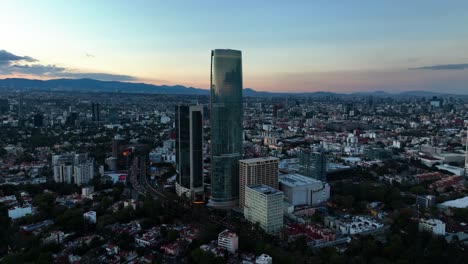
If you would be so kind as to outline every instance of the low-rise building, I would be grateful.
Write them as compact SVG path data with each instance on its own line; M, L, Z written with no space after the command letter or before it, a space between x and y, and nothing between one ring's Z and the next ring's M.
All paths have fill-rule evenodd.
M50 243L54 243L58 244L62 243L64 239L64 235L65 235L63 231L52 231L48 236L43 239L43 243L47 244Z
M419 195L417 196L416 197L416 205L421 209L425 209L435 206L436 198L435 196L431 195Z
M8 210L8 216L12 219L14 220L25 216L29 214L32 214L32 207L30 206L24 206L20 207L19 205Z
M92 224L96 224L96 212L94 211L90 211L83 214L84 221L85 220L87 222Z
M354 216L348 219L336 219L329 217L325 219L325 223L330 227L337 230L340 233L345 235L364 234L370 234L382 229L384 226L383 224L378 222L371 217L363 216Z
M457 176L464 176L465 174L465 168L454 166L453 166L446 164L441 164L443 165L438 165L436 166L438 169L452 173Z
M218 235L218 247L225 248L228 252L233 253L237 252L238 248L239 236L238 238L237 234L226 229Z
M94 192L94 187L92 186L88 186L90 187L83 187L82 190L82 196L92 198L92 196Z
M328 183L312 178L308 177L298 174L286 174L280 176L279 180L280 184L280 190L283 191L285 197L288 202L295 206L302 205L308 205L315 206L324 203L329 199L330 195L330 187Z
M154 228L149 230L147 230L149 231L141 235L136 235L134 239L136 244L143 247L149 247L154 245L157 243L157 239L159 236L159 230Z
M419 231L425 231L430 232L435 235L445 235L445 223L440 220L436 219L420 219L418 226Z
M255 264L270 264L274 263L272 261L272 257L268 256L270 255L264 254L262 254L256 258Z

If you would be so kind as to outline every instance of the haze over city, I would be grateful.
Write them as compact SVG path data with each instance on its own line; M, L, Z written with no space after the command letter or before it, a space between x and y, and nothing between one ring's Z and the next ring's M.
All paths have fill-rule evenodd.
M244 86L260 91L283 92L302 92L327 91L347 93L365 91L382 91L393 92L417 90L467 94L468 72L468 1L360 1L295 1L291 3L282 1L117 1L110 3L106 1L6 1L1 2L0 31L0 78L30 78L34 79L83 78L173 85L177 84L208 89L210 61L207 56L212 48L229 48L242 50Z

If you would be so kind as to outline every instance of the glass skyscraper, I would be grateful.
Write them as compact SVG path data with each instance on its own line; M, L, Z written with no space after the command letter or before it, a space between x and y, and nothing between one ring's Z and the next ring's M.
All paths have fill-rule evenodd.
M300 173L305 176L317 179L324 182L328 181L326 180L327 159L326 154L322 152L314 152L305 150L299 153L299 157Z
M242 131L242 91L243 87L242 74L242 62L241 51L233 50L216 49L212 51L211 56L211 120L211 160L212 164L211 179L211 197L209 205L216 208L232 208L237 206L239 195L239 161L242 157L243 152Z
M203 116L203 107L199 105L190 106L186 105L178 105L175 110L176 139L175 143L176 151L176 160L177 174L176 191L179 196L185 195L193 198L198 194L202 194L204 190L203 185L203 126L202 122Z

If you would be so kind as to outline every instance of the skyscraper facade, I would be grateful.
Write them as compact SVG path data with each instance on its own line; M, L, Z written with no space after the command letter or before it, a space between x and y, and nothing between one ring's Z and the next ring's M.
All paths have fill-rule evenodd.
M115 135L113 139L112 140L112 157L116 159L116 169L128 169L127 166L127 158L125 155L124 151L127 147L127 142L124 138L119 135Z
M99 103L92 103L92 121L99 122L100 120L100 107Z
M467 129L466 136L466 140L465 145L466 143L465 159L465 176L468 176L468 127Z
M279 182L278 181L278 163L279 159L274 157L265 157L261 158L245 159L239 161L240 165L239 202L239 208L243 209L245 204L245 187L252 185L257 185L261 184L266 185L275 189L278 189Z
M270 234L278 233L283 228L283 202L284 196L283 192L265 185L252 185L245 188L245 200L244 217L252 223L259 223L259 226L266 232Z
M42 127L43 125L43 119L44 119L42 114L41 113L37 113L33 118L33 122L35 127Z
M183 105L178 105L175 112L176 140L175 139L176 151L176 164L177 172L176 191L179 196L185 195L194 198L195 195L204 192L203 183L203 127L202 123L203 115L203 107L200 105L193 106Z
M232 208L237 206L239 195L239 161L242 157L243 152L242 143L242 91L243 87L242 80L242 62L241 51L216 49L211 52L211 84L210 88L211 96L210 106L211 110L211 160L212 164L211 179L211 198L209 204L215 208Z
M327 163L326 154L322 152L303 151L299 154L300 174L325 182L326 182L326 173Z

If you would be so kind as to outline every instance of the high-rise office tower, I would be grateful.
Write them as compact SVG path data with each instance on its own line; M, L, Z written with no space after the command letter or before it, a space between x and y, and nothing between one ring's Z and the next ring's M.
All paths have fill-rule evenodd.
M124 149L126 149L127 148L125 139L119 135L115 135L112 141L112 157L116 159L117 170L118 169L127 169L127 160L124 153Z
M43 119L44 119L42 114L40 113L36 113L38 114L34 115L33 119L33 123L35 127L42 127L43 125Z
M278 189L278 158L272 157L266 157L262 158L258 158L239 160L240 168L239 172L240 176L239 191L239 208L243 209L245 204L245 187L252 185L257 185L261 184L269 186L275 189Z
M318 180L326 182L326 173L327 163L326 154L322 152L303 151L299 154L300 174L309 177L314 178Z
M6 99L4 99L0 98L0 114L4 114L8 112L9 108L9 101Z
M216 49L211 52L211 84L210 88L211 98L210 102L211 110L211 160L212 164L211 173L211 198L208 205L217 208L233 208L237 206L239 195L239 161L242 157L243 152L242 143L242 90L243 86L242 81L242 60L240 51Z
M203 194L204 190L203 185L203 127L202 123L203 115L203 107L200 105L191 106L185 105L176 106L175 116L176 138L175 142L176 148L176 166L177 170L176 193L180 196L184 195L193 198L198 194Z
M468 129L467 127L467 131L466 134L467 132L466 145L465 160L465 176L468 176Z
M119 121L119 114L118 109L114 108L110 108L108 112L108 118L107 122L111 123L112 124L117 124Z
M100 120L100 107L99 103L92 103L92 121L99 122Z
M23 102L23 97L22 94L19 100L18 107L18 115L21 119L24 115Z
M270 234L278 233L283 228L283 202L284 196L283 192L265 185L252 185L246 187L245 192L246 199L245 202L244 216L250 223L258 223L261 228L266 232Z

